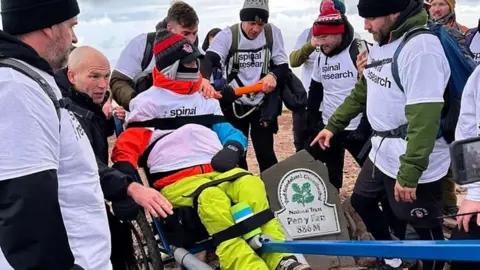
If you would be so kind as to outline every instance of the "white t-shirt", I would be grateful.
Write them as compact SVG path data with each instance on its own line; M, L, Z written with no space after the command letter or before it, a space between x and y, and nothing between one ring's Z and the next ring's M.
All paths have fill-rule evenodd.
M456 128L455 139L460 140L466 139L478 136L480 136L480 66L477 66L467 82L462 96L460 112ZM467 189L467 199L480 202L480 183L472 183L463 187Z
M319 52L319 48L316 48L314 52L312 52L307 60L303 63L302 68L302 81L303 85L307 92L309 91L315 60L317 57ZM298 50L302 48L305 44L307 42L309 42L309 38L308 38L311 32L311 28L306 28L300 35L297 40L294 50Z
M142 33L131 40L123 50L121 53L116 65L115 70L121 73L129 78L133 80L138 74L142 72L141 64L143 60L145 49L146 49L147 33ZM145 70L147 72L151 72L155 64L154 57L152 57L150 63Z
M100 184L96 159L87 136L75 116L65 109L61 109L61 132L57 115L53 104L47 95L36 82L20 73L8 68L1 68L0 73L0 98L2 105L0 117L0 180L4 180L19 177L52 169L57 170L59 184L58 188L59 202L70 246L75 258L75 263L88 270L111 270L110 257L111 249L110 236L103 194ZM42 71L32 67L36 71L48 82L59 99L61 94L53 77ZM0 269L12 269L9 265L0 265ZM6 262L2 252L0 262ZM19 110L25 113L18 114Z
M321 52L318 54L317 58L314 62L314 68L312 74L312 80L322 84L324 89L323 99L320 110L324 113L322 113L323 123L326 125L331 116L350 94L358 80L358 72L353 62L349 52L351 46L356 46L352 43L340 53L331 57L328 57ZM358 126L361 120L363 114L361 114L350 121L350 123L346 130L355 130Z
M480 34L477 32L476 31L474 38L473 36L472 42L470 45L470 49L474 56L474 59L477 64L480 64Z
M245 52L239 52L239 62L240 68L238 77L245 86L253 84L257 82L261 79L262 70L268 49L256 51L266 45L266 40L264 31L258 35L256 39L252 40L245 37L242 30L238 29L240 37L238 47L239 50L243 50ZM208 50L217 54L220 56L222 66L225 66L225 62L229 52L232 42L232 33L229 26L218 33L213 40ZM288 63L288 58L284 46L283 37L280 29L271 23L272 29L273 43L271 57L267 57L267 66L270 59L272 59L275 65L279 65ZM249 105L256 105L260 102L264 95L263 93L248 95L244 95L235 102ZM227 74L230 73L233 60L231 56L228 66ZM230 84L233 88L237 88L238 84L235 79ZM241 28L241 22L237 26Z
M421 34L411 39L403 48L398 58L399 76L406 93L401 91L395 82L392 75L391 60L402 39L397 40L381 47L376 43L369 52L368 63L385 60L387 62L382 65L366 69L364 73L367 83L367 115L373 130L380 131L392 130L407 123L405 112L405 106L419 103L444 102L443 96L450 74L450 69L442 47L437 37L429 34ZM400 161L399 157L405 153L407 145L405 140L398 138L386 138L380 147L381 137L375 135L372 139L372 149L370 153L370 158L380 170L388 176L396 179L400 166ZM438 180L446 175L450 164L449 148L443 137L436 140L434 148L429 158L429 165L420 178L419 183L426 183Z
M163 172L186 168L198 165L210 163L213 156L223 148L218 135L211 129L200 125L192 124L187 124L176 130L154 130L149 142L149 145L162 135L168 134L155 144L147 160L147 165L152 173ZM203 115L208 114L223 115L218 100L214 99L207 99L199 92L189 95L184 95L160 88L153 87L148 90L143 92L134 98L130 104L131 111L126 120L127 123L141 121L145 121L157 118L171 118L185 116Z

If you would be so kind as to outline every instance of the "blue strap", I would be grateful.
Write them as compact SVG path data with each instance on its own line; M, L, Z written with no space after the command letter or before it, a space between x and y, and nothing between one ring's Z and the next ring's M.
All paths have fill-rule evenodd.
M391 67L392 67L392 75L394 79L395 82L402 92L405 92L400 80L398 68L398 58L401 51L407 42L411 39L416 36L424 33L433 34L427 27L421 26L423 27L417 27L413 28L405 34L405 36L399 45L394 54Z

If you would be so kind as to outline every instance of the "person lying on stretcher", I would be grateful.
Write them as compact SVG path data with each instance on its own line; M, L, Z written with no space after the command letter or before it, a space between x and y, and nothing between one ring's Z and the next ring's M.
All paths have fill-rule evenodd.
M200 54L185 38L167 31L160 30L156 35L154 49L156 65L153 71L153 87L133 98L130 104L130 114L126 117L127 128L119 137L112 152L114 167L126 173L134 174L139 165L144 167L148 180L174 208L197 205L198 214L202 223L214 241L221 269L243 270L247 269L294 270L312 269L308 266L300 263L290 254L266 253L258 255L249 244L252 237L250 232L259 228L262 235L274 240L284 241L285 237L281 225L270 210L264 184L261 179L237 167L238 160L244 153L247 146L247 140L241 132L225 121L217 99L207 99L199 91L201 80L197 59ZM241 234L224 233L230 228L234 228L237 220L249 209L253 212L253 216L264 222ZM222 97L232 96L233 89L226 87ZM169 204L160 202L160 206L170 213ZM232 214L231 209L244 210Z

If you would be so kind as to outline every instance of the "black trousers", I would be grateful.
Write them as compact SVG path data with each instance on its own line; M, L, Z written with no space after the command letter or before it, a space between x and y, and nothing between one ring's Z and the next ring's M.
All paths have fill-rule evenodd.
M424 184L418 184L416 193L418 199L412 203L397 202L394 197L394 188L396 180L386 175L373 165L369 158L364 164L360 173L357 179L351 199L351 203L356 212L360 215L368 230L372 234L376 240L392 240L389 229L389 217L379 209L378 204L381 200L383 205L386 196L391 210L397 219L396 227L400 227L404 234L407 222L411 224L419 236L421 240L444 240L442 225L443 221L437 217L442 216L443 199L442 201L443 191L442 180ZM442 270L445 262L441 261L431 261L423 260L424 270Z
M292 111L292 128L294 141L294 145L297 153L302 150L303 150L305 146L308 142L307 130L306 115L305 117L306 112L305 109L299 109L295 111Z
M469 232L465 232L462 227L462 230L458 229L458 226L456 226L451 236L450 240L476 240L480 239L480 227L476 224L477 215L473 215L469 223ZM450 270L476 270L480 269L480 262L468 262L452 261L451 264ZM472 256L477 256L477 254L472 254Z
M278 161L274 149L274 133L276 133L278 129L278 122L271 122L265 127L260 121L260 111L256 110L252 113L244 118L240 119L236 117L231 108L224 109L223 112L228 122L238 129L248 138L250 134L257 160L261 173L277 163ZM238 165L243 169L248 170L248 165L246 159L246 153L245 156L240 160ZM244 106L236 105L238 109L237 111L247 111L252 107L248 106ZM242 116L243 112L238 114Z
M331 138L330 147L323 151L318 144L310 147L310 144L318 133L311 134L305 144L305 148L315 159L325 163L328 170L330 182L339 190L343 184L343 170L344 166L345 150L347 150L354 158L360 167L368 157L368 150L363 157L358 156L362 150L365 143L369 140L368 135L360 138L353 136L355 131L344 131Z
M135 264L134 250L133 246L132 233L129 226L125 223L120 222L110 211L107 205L107 214L109 225L111 237L111 261L113 270L129 270L131 266Z

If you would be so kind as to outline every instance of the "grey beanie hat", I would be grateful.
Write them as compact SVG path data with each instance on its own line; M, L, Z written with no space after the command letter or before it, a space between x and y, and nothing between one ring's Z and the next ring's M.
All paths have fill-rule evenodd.
M240 20L243 21L251 21L268 23L269 12L268 1L269 0L245 0L243 7L240 12Z

